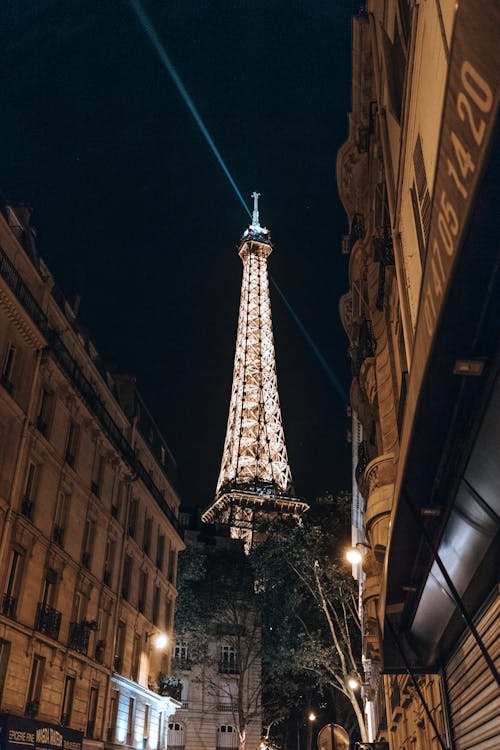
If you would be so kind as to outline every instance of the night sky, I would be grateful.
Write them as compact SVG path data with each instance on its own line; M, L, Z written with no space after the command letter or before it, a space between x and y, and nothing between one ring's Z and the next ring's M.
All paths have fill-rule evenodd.
M126 0L4 0L0 12L0 186L4 199L32 204L40 252L66 295L81 294L80 318L104 359L137 376L140 389L178 461L182 500L205 507L212 498L219 469L229 404L241 278L237 244L249 219ZM348 223L338 198L335 179L336 152L347 136L351 73L351 18L359 4L336 0L143 0L143 5L245 199L254 190L261 191L261 223L271 228L274 244L269 269L347 392L350 378L346 350L347 343L338 315L338 298L347 288L347 261L338 248ZM350 487L350 447L346 442L345 399L336 391L276 292L271 290L280 397L289 457L297 494L309 500L321 491Z

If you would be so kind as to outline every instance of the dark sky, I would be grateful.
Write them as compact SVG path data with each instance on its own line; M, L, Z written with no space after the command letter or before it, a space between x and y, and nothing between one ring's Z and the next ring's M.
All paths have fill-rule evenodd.
M103 357L138 376L139 387L178 461L183 500L205 506L212 497L219 469L228 411L241 278L237 245L248 218L127 2L119 0L4 0L0 13L0 186L7 199L32 203L41 253L66 295L82 294L80 315ZM261 222L271 229L275 248L270 260L270 270L346 390L349 381L345 338L338 316L338 298L347 287L347 262L338 249L347 225L334 182L336 154L347 134L351 72L351 16L359 6L346 0L142 0L144 6L245 198L255 189L261 192ZM344 404L275 291L271 290L280 395L290 462L298 494L309 499L322 490L349 487L350 460Z

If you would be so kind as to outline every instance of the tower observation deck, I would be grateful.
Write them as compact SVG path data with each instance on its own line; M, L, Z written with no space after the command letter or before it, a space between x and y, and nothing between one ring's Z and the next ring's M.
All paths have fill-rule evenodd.
M259 224L258 193L253 192L254 210L251 224L243 234L238 251L243 263L243 272L232 389L226 435L220 472L214 500L202 515L202 521L230 525L232 536L243 538L248 549L251 545L255 526L263 519L279 515L298 516L308 509L307 504L295 498L284 436L278 392L267 267L267 260L272 250L270 232Z

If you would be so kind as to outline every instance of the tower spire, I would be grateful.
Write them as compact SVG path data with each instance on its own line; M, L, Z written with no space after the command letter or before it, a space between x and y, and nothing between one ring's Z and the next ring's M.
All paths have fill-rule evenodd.
M255 191L254 191L251 196L254 200L254 205L252 219L252 226L256 227L260 227L259 217L258 204L258 200L261 194Z
M230 525L232 536L244 539L248 550L252 544L254 527L259 520L280 514L298 516L308 508L307 504L294 498L281 415L277 382L267 266L267 260L273 249L269 231L259 224L258 200L260 194L253 191L254 207L251 225L244 233L239 246L239 254L243 263L243 274L231 397L225 442L215 499L202 515L202 521L223 523Z

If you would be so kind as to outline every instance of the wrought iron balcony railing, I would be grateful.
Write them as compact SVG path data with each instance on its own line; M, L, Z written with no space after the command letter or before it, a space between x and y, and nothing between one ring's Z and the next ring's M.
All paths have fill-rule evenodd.
M96 630L96 625L95 621L83 621L81 622L71 622L70 626L68 644L70 648L82 654L87 655L88 651L90 636L91 632Z
M5 594L2 601L2 614L14 620L16 614L17 599L15 597Z
M35 629L56 640L58 639L59 635L61 620L61 613L45 603L40 603L38 604Z

